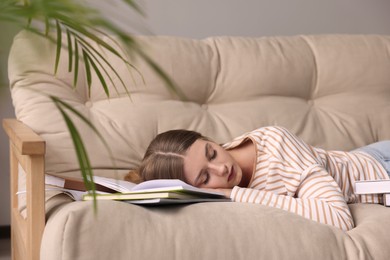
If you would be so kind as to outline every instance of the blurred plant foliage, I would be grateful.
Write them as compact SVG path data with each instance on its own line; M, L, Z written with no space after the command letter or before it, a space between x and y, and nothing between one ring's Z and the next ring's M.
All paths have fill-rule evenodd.
M128 92L124 83L115 69L101 54L100 48L103 48L120 58L131 69L136 69L119 50L120 44L113 40L108 43L102 39L102 36L119 39L128 52L136 53L166 82L166 86L181 97L177 87L163 71L142 49L132 35L122 30L114 23L106 18L100 11L80 0L0 0L0 20L16 25L22 29L32 32L54 42L57 46L55 64L53 69L54 75L57 71L62 51L65 47L68 52L68 70L73 73L73 83L75 87L78 80L79 66L84 66L87 80L89 87L93 84L91 74L95 72L108 98L110 94L108 83L115 85L112 78L117 76L122 87ZM86 188L95 195L95 189L93 181L93 174L89 158L81 137L70 115L76 115L96 133L106 146L109 152L109 148L103 137L90 121L71 106L56 96L49 96L61 113L72 138ZM135 0L120 0L138 14L145 15ZM94 48L91 42L98 46Z

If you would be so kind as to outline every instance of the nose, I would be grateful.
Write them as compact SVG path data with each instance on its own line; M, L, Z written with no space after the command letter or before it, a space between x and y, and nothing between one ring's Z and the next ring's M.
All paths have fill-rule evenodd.
M211 173L217 174L219 176L223 176L228 173L228 169L227 165L226 165L222 163L210 163L209 165L209 169Z

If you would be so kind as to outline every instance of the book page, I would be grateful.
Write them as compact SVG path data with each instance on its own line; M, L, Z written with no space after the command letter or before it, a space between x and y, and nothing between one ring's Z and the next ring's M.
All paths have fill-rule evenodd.
M137 185L135 184L127 181L116 179L108 178L104 177L94 176L94 182L101 185L116 191L124 193L125 192L129 192Z
M224 194L220 192L201 189L188 184L178 179L155 179L157 180L152 180L143 182L135 186L132 190L133 191L145 192L147 191L168 190L177 190L190 191L198 193L214 195L220 196L224 196Z

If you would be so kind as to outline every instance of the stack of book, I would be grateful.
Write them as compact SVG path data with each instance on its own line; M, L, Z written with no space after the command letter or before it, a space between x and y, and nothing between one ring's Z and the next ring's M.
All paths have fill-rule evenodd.
M180 180L174 179L163 179L147 181L141 183L137 185L133 183L121 180L102 177L94 176L94 181L97 193L96 200L117 200L135 204L179 204L203 202L225 202L231 200L225 197L222 193L214 191L204 190L190 185ZM78 179L64 178L55 177L47 174L45 178L45 183L49 185L54 189L60 190L67 194L76 200L81 200L88 201L94 199L94 195L86 191L83 181Z
M390 180L367 180L363 181L359 181L355 182L355 193L358 194L383 194L383 202L385 206L390 206Z

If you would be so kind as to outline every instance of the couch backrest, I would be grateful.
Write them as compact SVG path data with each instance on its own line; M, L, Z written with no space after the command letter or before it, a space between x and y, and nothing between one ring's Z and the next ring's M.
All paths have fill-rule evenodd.
M390 139L390 37L374 35L329 35L251 38L229 37L215 37L202 40L154 36L138 37L143 47L179 86L189 100L184 101L168 90L161 79L139 58L131 57L132 61L143 77L134 70L130 73L128 68L112 55L105 53L107 58L123 77L131 95L130 99L119 83L116 89L110 84L110 98L106 97L95 74L90 97L84 71L80 71L76 89L72 88L73 76L68 71L68 54L63 50L61 62L57 75L53 76L56 45L28 32L21 32L15 39L9 58L9 76L17 118L31 127L47 141L47 171L63 172L77 169L78 165L67 129L60 114L46 96L30 90L34 89L55 95L68 102L84 115L90 119L106 138L114 153L117 168L125 169L137 167L148 144L156 134L171 129L183 128L197 130L221 143L245 132L262 126L277 125L286 127L312 145L330 149L348 150L383 139ZM99 140L84 124L80 123L79 128L89 149L93 166L97 168L112 168L112 162Z

